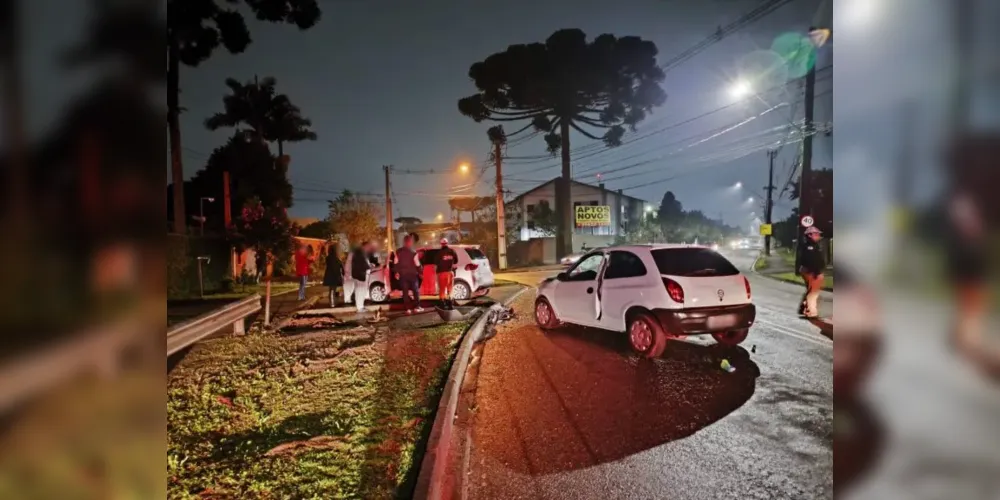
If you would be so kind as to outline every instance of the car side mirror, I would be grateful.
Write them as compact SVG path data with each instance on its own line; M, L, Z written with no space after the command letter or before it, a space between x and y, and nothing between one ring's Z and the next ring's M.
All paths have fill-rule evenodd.
M559 281L566 281L568 278L568 273L566 272L560 272L555 278Z

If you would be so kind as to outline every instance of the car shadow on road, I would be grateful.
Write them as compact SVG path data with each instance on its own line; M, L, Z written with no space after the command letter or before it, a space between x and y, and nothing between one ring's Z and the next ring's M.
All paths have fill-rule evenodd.
M525 397L508 391L509 407L514 414L512 435L496 436L479 443L481 451L523 474L542 475L581 469L620 460L660 445L685 438L718 421L742 406L754 393L760 370L743 347L726 348L715 344L701 345L677 341L671 342L662 358L652 360L641 358L632 353L624 335L595 329L567 328L536 336L526 345L537 362L521 376L535 380L535 371L543 382L530 392L546 392ZM736 370L728 373L720 367L724 359ZM512 444L519 441L521 450L520 457Z

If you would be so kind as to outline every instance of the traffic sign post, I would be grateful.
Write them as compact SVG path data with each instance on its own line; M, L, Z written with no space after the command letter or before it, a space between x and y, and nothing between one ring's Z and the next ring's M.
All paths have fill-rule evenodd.
M814 220L811 216L807 215L804 215L800 220L801 226L805 228L806 228L810 227L814 225Z

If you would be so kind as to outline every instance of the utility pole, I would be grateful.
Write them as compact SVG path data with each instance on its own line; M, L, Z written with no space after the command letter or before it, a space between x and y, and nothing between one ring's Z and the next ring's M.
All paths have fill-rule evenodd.
M799 185L799 203L798 212L800 218L807 215L812 215L812 198L809 184L811 176L813 141L813 136L815 132L814 117L815 84L816 76L815 63L809 67L805 77L804 116L804 137L802 143L802 155ZM804 236L804 228L796 221L798 241ZM799 266L798 256L800 252L796 251L796 270ZM816 27L809 27L809 33L815 31Z
M391 164L383 166L385 177L385 187L386 209L386 228L387 252L391 251L392 247L394 247L392 223L392 205L391 188L390 173L392 168Z
M496 171L496 209L497 231L498 261L499 269L504 271L507 267L506 246L505 223L505 211L503 195L502 172L502 158L501 141L494 141L494 152Z
M777 150L768 150L769 166L768 184L765 188L767 194L765 204L765 223L771 226L772 222L773 192L775 188L773 180L775 158L777 154ZM770 257L771 243L771 234L767 234L765 237L765 255Z

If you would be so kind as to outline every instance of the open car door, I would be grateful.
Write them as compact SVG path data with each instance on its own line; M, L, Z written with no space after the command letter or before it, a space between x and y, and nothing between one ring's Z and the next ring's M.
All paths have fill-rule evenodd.
M603 258L600 265L597 276L597 281L596 292L593 294L595 299L594 310L595 320L600 321L602 317L602 295L603 291L604 275L607 268L610 256L608 252L602 252Z

